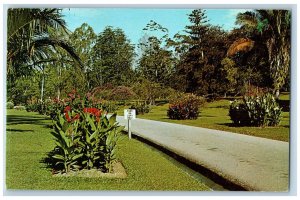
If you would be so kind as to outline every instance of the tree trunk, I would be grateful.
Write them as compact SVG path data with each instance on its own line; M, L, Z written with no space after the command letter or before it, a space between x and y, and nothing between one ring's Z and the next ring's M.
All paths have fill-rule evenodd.
M60 84L59 84L57 90L57 99L60 100L60 96L61 92L60 88ZM61 68L59 64L58 66L58 72L59 82L62 80L60 80L61 76Z
M41 84L41 99L40 100L41 100L41 102L43 102L43 95L44 95L44 82L45 82L45 76L44 76L44 72L42 73L42 84ZM43 70L44 71L44 70Z

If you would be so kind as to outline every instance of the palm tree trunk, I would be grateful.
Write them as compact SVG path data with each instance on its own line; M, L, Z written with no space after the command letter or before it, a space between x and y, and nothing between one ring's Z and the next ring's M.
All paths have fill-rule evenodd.
M44 73L43 71L42 78L41 91L41 97L40 101L43 102L44 89L44 85L45 79Z

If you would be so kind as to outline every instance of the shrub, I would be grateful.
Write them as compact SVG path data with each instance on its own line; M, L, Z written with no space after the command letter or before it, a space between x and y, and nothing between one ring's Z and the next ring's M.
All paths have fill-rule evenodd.
M56 146L52 152L51 157L55 164L55 170L60 172L67 173L72 170L91 169L97 169L106 172L111 172L112 168L112 163L116 158L116 151L118 136L124 128L116 123L116 114L113 115L108 119L106 115L100 109L93 107L84 107L87 105L86 100L81 100L82 104L79 104L75 101L71 101L63 110L63 112L57 111L56 115L53 119L53 129L52 134L55 139Z
M173 100L169 103L171 103L168 110L167 114L170 119L184 120L187 119L197 119L199 114L199 109L200 105L204 103L205 101L204 99L195 95L191 94L187 94L183 96Z
M233 101L230 106L229 111L229 115L231 119L235 125L244 126L275 126L279 125L280 121L281 109L275 99L271 94L267 94L260 96L245 96L242 101Z
M112 90L109 98L111 100L119 100L117 101L124 100L128 100L132 99L135 95L135 94L132 90L131 88L124 86L118 86Z
M31 104L26 105L26 111L29 112L38 112L38 104L33 103Z
M14 107L14 103L9 101L9 102L6 103L6 108L9 109L13 109Z
M140 103L142 102L137 102L133 105L130 105L132 106L128 109L135 109L136 111L136 115L142 114L142 115L146 113L149 113L150 111L150 106L145 103L146 102Z

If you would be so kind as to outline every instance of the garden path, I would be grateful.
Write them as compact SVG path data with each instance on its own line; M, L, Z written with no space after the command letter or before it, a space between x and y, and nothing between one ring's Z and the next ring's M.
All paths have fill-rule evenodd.
M131 121L131 129L133 134L143 138L183 157L203 167L208 169L222 177L250 191L288 191L289 183L289 143L245 135L222 131L177 124L141 119L136 119ZM127 126L127 122L122 115L116 118L121 125Z

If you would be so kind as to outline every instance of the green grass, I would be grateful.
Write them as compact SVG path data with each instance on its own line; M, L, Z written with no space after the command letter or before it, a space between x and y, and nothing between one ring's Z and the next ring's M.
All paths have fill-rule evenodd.
M6 152L6 185L7 189L45 190L142 190L147 191L152 190L195 191L210 190L207 186L193 178L167 158L164 154L145 144L134 139L128 140L126 136L122 135L119 141L118 158L122 163L127 171L128 177L124 179L92 178L66 177L53 177L51 173L51 169L47 168L43 160L48 152L53 149L54 145L49 126L51 122L48 118L34 113L28 113L24 111L7 110Z
M282 92L279 97L280 100L290 100L290 93L288 92Z
M172 120L167 117L168 104L161 106L154 106L150 112L146 114L142 115L138 115L138 118L148 119L174 123L194 126L207 128L228 131L236 133L244 134L249 135L283 141L289 141L289 112L283 112L282 117L282 121L278 127L263 127L265 128L257 127L234 127L228 115L229 107L230 104L228 100L220 100L209 103L206 103L206 105L200 108L200 117L195 120Z

